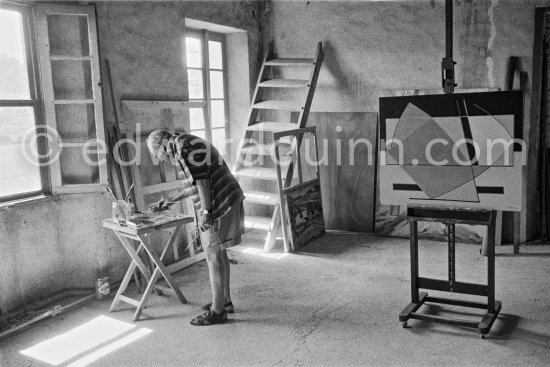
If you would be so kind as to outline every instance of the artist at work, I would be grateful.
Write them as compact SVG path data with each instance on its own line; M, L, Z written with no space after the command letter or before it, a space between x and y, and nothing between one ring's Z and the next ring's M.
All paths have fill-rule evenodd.
M186 133L177 133L173 134L167 131L157 130L148 135L147 143L148 149L155 158L161 161L168 159L175 165L179 165L186 177L183 179L184 189L182 193L168 201L160 200L158 204L158 209L166 209L177 200L188 198L192 200L197 211L200 215L199 224L201 232L201 240L206 256L212 293L212 302L201 307L208 311L191 320L192 325L199 326L217 324L227 321L227 313L233 313L234 309L230 294L230 263L226 249L241 243L241 236L244 230L243 192L216 148L202 138Z

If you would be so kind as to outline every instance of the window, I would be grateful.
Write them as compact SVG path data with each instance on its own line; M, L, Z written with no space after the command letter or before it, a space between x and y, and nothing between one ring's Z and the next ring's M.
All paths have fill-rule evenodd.
M212 142L222 155L228 155L226 140L227 136L227 109L225 61L225 38L224 34L218 34L205 31L188 31L185 38L189 96L189 101L204 101L206 105L206 114L200 109L190 109L190 133L202 137Z
M6 201L35 195L41 193L43 189L41 168L39 164L39 145L37 139L37 122L40 109L37 95L36 80L29 18L30 12L29 7L3 4L0 8L0 173L0 201Z

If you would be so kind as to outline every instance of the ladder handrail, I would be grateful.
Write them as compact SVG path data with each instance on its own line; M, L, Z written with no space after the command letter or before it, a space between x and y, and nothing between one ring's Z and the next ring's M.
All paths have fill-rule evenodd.
M306 126L312 101L314 95L319 74L324 54L322 47L322 42L318 42L315 59L315 66L311 72L309 82L309 89L304 106L304 108L301 112L298 118L299 124L299 128L303 128ZM289 187L291 183L294 169L294 163L292 160L288 167L284 183L285 187ZM295 149L300 149L303 135L300 135L292 141L291 152Z

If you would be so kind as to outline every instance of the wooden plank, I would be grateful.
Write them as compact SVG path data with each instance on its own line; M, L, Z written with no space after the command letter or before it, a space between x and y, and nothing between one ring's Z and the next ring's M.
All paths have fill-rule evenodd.
M453 293L469 294L483 296L488 296L488 286L486 285L469 283L461 282L455 282L453 288ZM418 277L418 288L435 290L440 291L450 292L450 287L449 282L445 280L426 278L422 277Z
M297 129L300 126L295 123L273 122L259 122L254 124L247 127L247 130L252 131L278 132L279 132Z
M410 318L424 321L428 321L440 323L445 324L456 325L474 328L478 328L478 322L463 319L453 318L446 318L446 317L430 315L417 313L411 313Z
M267 205L277 205L279 200L278 194L274 193L248 190L248 191L244 192L247 202L249 202Z
M452 299L437 297L431 297L431 296L426 298L426 302L429 303L439 303L443 304L474 308L483 309L487 309L487 304L479 302L466 301L462 300Z
M276 171L274 168L258 167L251 168L243 168L237 171L232 173L235 175L240 177L257 178L255 179L269 180L273 181L277 180Z
M267 80L260 83L260 87L271 88L309 88L309 80L293 79L270 79L272 80Z
M312 126L308 127L300 128L279 132L275 132L273 136L274 140L282 140L282 138L291 136L294 137L306 133L316 133L316 127Z
M420 298L419 291L419 285L418 276L419 272L418 265L418 223L414 220L410 220L410 255L411 287L411 299L412 303L418 303Z
M167 270L170 274L173 274L194 264L203 260L205 260L206 256L207 255L203 252L202 252L198 254L178 261L174 263L170 264L166 266Z
M487 312L483 317L481 321L478 326L480 333L484 334L488 333L492 325L496 319L501 309L501 302L496 300L495 305L495 310L492 312Z
M415 312L423 305L427 298L427 293L423 292L421 292L418 301L409 303L400 313L399 316L399 321L404 322L402 321L406 321L410 318L410 314Z
M124 302L132 305L136 307L138 307L140 306L140 302L138 301L123 295L119 295L118 298L119 301L123 301Z
M186 101L178 100L180 101L157 100L135 100L123 99L121 102L126 108L131 109L162 109L181 110L185 110L191 108L202 108L206 105L204 101Z
M487 229L487 286L488 308L488 313L494 313L495 307L495 219L496 215L494 215L492 220Z
M160 192L167 191L175 189L181 189L182 187L182 183L178 180L176 181L172 181L146 186L141 187L141 191L143 195L147 195Z
M273 59L265 62L264 65L273 66L312 66L315 64L315 60L310 58L276 58L278 59Z
M271 218L258 216L245 216L245 227L248 228L255 229L259 229L268 231L270 229L271 225Z
M535 13L535 23L533 57L533 67L531 75L531 89L530 112L527 112L527 106L525 106L525 112L524 116L530 115L530 120L523 122L529 126L528 135L525 140L528 147L526 188L524 189L526 201L524 215L526 227L521 233L520 242L533 238L540 228L540 193L538 189L540 178L538 167L540 163L538 159L540 146L541 114L542 87L543 77L544 27L544 15L547 11L546 8L536 8ZM514 249L516 250L516 243Z
M277 100L263 100L256 103L252 106L255 109L264 109L281 110L297 112L301 111L303 108L303 106L293 101Z
M308 124L316 126L319 152L321 185L326 229L365 232L374 232L375 187L376 183L375 174L376 162L377 128L377 113L356 113L314 112L309 115ZM364 143L359 143L352 147L350 141L358 141L364 138L372 143L372 150ZM336 141L342 141L341 150L341 161L337 160L338 148ZM339 126L343 128L340 132L335 129ZM355 158L350 162L351 154Z

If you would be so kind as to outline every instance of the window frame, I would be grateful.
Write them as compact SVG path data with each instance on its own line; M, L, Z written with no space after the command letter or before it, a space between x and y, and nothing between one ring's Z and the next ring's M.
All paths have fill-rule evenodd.
M224 126L223 126L226 143L224 156L231 157L231 144L228 144L230 129L228 91L226 34L214 32L204 29L187 28L184 38L184 47L186 47L187 37L201 40L201 68L187 66L187 59L185 59L185 68L187 76L189 70L201 70L202 74L203 90L203 99L189 99L190 102L203 102L205 105L204 116L205 136L209 142L213 142L212 137L212 131L222 129L222 127L212 127L212 114L211 101L223 100L224 104ZM221 43L222 51L222 69L210 68L209 61L209 49L208 42L213 41ZM223 98L211 98L210 77L210 71L221 71L223 83ZM194 131L201 131L202 129L190 130L190 134Z
M59 99L55 98L54 87L55 81L52 74L52 62L65 55L51 55L47 16L52 15L75 16L85 16L87 20L87 35L89 42L88 46L90 55L86 56L90 63L90 77L92 91L91 102L85 102L69 99L69 104L92 104L94 108L94 129L96 134L95 138L86 139L89 141L96 141L98 165L98 182L63 183L63 170L61 166L60 157L48 164L51 193L58 194L90 193L104 191L104 186L108 181L108 176L106 155L109 148L102 150L101 142L106 143L103 113L103 95L100 78L99 51L99 44L95 5L34 4L34 8L36 25L37 57L40 66L43 92L42 96L44 113L44 124L58 131L58 122L55 108L57 100L61 102L64 98ZM60 138L59 134L52 143L64 150L73 146L80 147L81 154L85 142L72 143L72 142L60 144ZM66 58L72 59L71 55Z
M0 107L32 107L34 112L35 125L37 136L36 142L39 155L39 171L41 188L38 190L9 195L0 195L0 203L2 203L41 196L45 194L51 194L50 170L47 164L47 155L48 149L47 138L39 133L39 127L44 125L43 97L42 99L39 67L38 50L36 40L36 30L34 22L35 16L34 8L32 4L17 3L8 1L0 3L0 9L11 11L15 11L21 14L22 20L23 32L29 89L30 99L18 99L12 100L0 99Z

